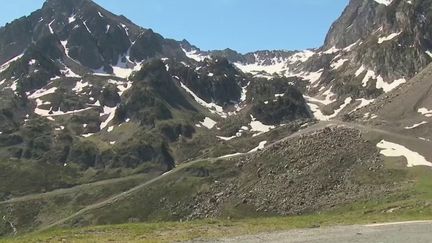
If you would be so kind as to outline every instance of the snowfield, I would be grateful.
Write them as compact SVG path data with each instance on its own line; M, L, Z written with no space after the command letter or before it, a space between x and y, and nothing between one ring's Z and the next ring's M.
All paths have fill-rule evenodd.
M407 167L422 166L427 166L432 167L432 163L426 160L426 158L418 153L407 148L401 145L383 140L381 142L377 144L377 147L381 149L381 154L387 157L405 157L407 161Z

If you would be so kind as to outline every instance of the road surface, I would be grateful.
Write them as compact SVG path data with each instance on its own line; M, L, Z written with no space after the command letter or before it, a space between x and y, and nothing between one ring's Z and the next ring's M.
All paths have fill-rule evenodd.
M244 242L251 243L259 242L274 243L427 243L432 242L432 221L417 221L413 222L408 222L381 224L357 226L342 226L326 228L295 230L285 232L273 233L264 233L256 235L242 236L234 238L217 240L208 242L219 242L240 243Z

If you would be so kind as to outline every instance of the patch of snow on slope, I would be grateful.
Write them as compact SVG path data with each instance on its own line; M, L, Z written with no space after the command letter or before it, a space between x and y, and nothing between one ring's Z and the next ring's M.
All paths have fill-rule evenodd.
M360 104L352 111L355 111L367 106L368 105L374 102L376 100L374 99L370 99L370 100L362 98L358 99L355 101L360 101Z
M379 38L378 43L379 44L381 44L387 41L389 41L395 38L401 34L403 32L399 32L397 33L393 33L385 37L383 37Z
M363 88L364 87L366 87L370 79L375 79L377 78L375 72L371 70L368 70L362 81ZM359 69L356 73L356 76L358 71L359 73Z
M336 110L333 111L335 112L331 115L324 115L320 109L319 105L312 103L310 103L314 101L314 99L306 96L305 99L305 100L309 101L307 103L311 111L316 119L323 121L327 121L335 117L348 105L352 102L352 98L350 97L346 98L343 104Z
M264 133L266 133L275 128L275 126L267 125L266 125L261 122L256 120L257 119L252 116L254 115L251 115L251 120L252 120L249 125L251 128L250 132L257 132L257 133L253 135L253 137L258 136Z
M323 99L319 99L317 98L304 95L304 97L307 101L315 103L318 103L324 105L328 105L335 102L337 100L333 97L337 96L331 90L331 88L330 88L323 92L321 96L323 96L325 97L324 101Z
M114 76L111 74L107 73L104 69L104 67L100 67L102 68L92 70L93 74L93 75L102 76Z
M247 97L247 88L249 87L250 83L250 81L246 86L242 87L242 90L240 100L242 102L246 101Z
M355 76L358 77L360 75L366 70L364 66L363 65L356 71Z
M47 90L48 89L40 89L36 91L32 94L27 97L30 99L36 99L44 96L50 94L55 93L55 92L57 89L57 87L53 87Z
M335 70L339 68L345 64L348 60L349 59L340 59L337 61L332 63L331 66L332 69Z
M385 93L389 92L394 89L401 85L401 84L406 83L406 79L403 78L395 80L390 84L386 82L379 76L378 75L376 86L377 89L381 89L382 88Z
M18 85L17 80L14 80L12 84L9 88L13 91L15 92L16 91L18 86L16 85Z
M357 41L350 45L344 48L343 50L347 52L350 51L351 51L352 48L361 43L360 39L359 41L358 39Z
M271 61L271 65L267 64L265 60L260 60L260 58L256 53L255 55L255 60L258 60L254 63L248 64L238 63L234 63L235 66L241 70L246 73L255 73L264 72L270 74L278 73L279 74L284 71L286 70L287 65L286 61L281 58L274 57Z
M289 63L293 64L297 62L305 62L315 54L315 52L308 50L303 50L305 51L298 52L288 58Z
M214 103L208 103L199 97L191 90L185 85L181 82L180 83L181 87L194 98L194 100L202 106L203 106L209 109L211 113L218 114L222 117L227 117L226 113L224 112L222 107Z
M69 24L75 21L76 19L76 15L73 15L68 18L68 22Z
M347 97L349 98L346 98L344 102L340 107L339 109L335 110L333 114L327 117L332 118L333 118L337 116L345 107L351 103L353 99L351 97Z
M51 21L48 25L49 30L51 34L54 34L54 32L51 25L52 25L55 20L55 19Z
M203 122L200 122L202 126L207 127L205 128L211 129L218 123L216 122L210 118L206 117Z
M422 108L418 109L418 112L426 117L432 117L432 110L428 110L427 108Z
M405 157L407 161L407 167L422 166L420 165L428 166L432 167L432 163L426 160L425 157L416 152L412 151L405 147L401 145L383 140L381 142L377 144L378 148L382 149L381 154L387 157Z
M66 56L70 58L69 53L69 49L67 47L68 41L66 40L64 41L60 41L60 42L63 47L65 51Z
M332 54L336 53L340 51L340 49L339 49L334 46L329 49L323 52L325 54Z
M220 158L218 159L225 159L234 157L248 154L258 152L260 150L264 149L266 144L267 144L267 141L263 141L259 143L259 145L255 148L246 153L238 153L230 154L218 157Z
M123 29L124 29L127 36L129 36L129 29L126 25L122 24L121 25Z
M91 34L93 33L91 31L87 25L87 22L86 24L87 21L84 21L83 23L87 31Z
M87 87L88 85L89 87L89 82L85 82L82 80L78 81L77 80L76 84L72 90L73 91L77 93L79 93L83 91L83 88Z
M413 129L428 123L429 122L424 121L417 124L413 124L415 125L405 127L405 129L409 130L412 129Z
M298 74L294 74L290 76L296 76L301 78L305 80L307 80L313 85L318 85L316 84L315 84L321 77L324 70L322 69L315 72L306 72Z
M56 111L44 110L37 107L43 104L44 104L40 99L36 99L37 106L34 111L35 113L41 116L48 117L52 117L61 116L79 113L85 111L92 109L92 107L88 107L83 109L76 110L65 112L61 111L60 109Z
M233 139L237 138L237 136L225 137L222 136L218 136L216 137L224 141L229 141Z
M225 159L234 157L242 155L244 155L244 153L233 153L235 154L231 154L218 157L220 159Z
M122 96L124 92L125 92L131 88L133 84L132 82L128 81L129 82L118 81L110 79L109 81L108 79L108 83L116 85L119 92L118 91L119 96Z
M382 4L388 6L394 1L392 0L373 0L376 2L380 4Z
M103 109L103 114L99 115L101 116L105 116L108 115L108 116L105 121L101 123L100 128L100 130L102 130L114 119L115 115L115 114L117 107L112 107L104 106Z
M185 53L187 57L196 61L201 62L205 60L205 59L209 57L208 56L200 54L197 50L192 50L188 52L188 51L182 48L183 52Z
M80 78L81 76L75 73L69 68L66 66L65 65L65 69L61 70L61 72L65 77Z
M253 153L258 151L264 149L266 144L267 144L267 141L263 141L259 143L259 145L255 148L249 151L248 153Z
M323 114L318 105L312 103L308 103L309 108L312 113L317 120L319 120L323 121L328 120L326 116Z
M11 59L0 66L0 72L2 72L7 69L12 62L16 61L21 58L24 54L24 53L21 54Z
M142 65L142 62L132 62L130 59L130 48L126 53L121 56L118 57L118 60L116 65L112 66L114 75L118 77L124 78L128 78L134 71L139 71Z

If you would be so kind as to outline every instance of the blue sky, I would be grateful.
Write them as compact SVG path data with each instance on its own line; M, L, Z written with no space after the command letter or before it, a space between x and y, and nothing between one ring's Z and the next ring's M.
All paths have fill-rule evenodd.
M243 52L266 49L286 49L290 50L317 47L321 45L330 26L340 15L349 0L120 0L96 0L96 2L112 12L125 15L134 22L146 28L151 28L166 37L180 40L185 39L204 50L231 48ZM0 26L14 19L28 14L41 7L43 0L14 0L2 2L2 7L0 11Z

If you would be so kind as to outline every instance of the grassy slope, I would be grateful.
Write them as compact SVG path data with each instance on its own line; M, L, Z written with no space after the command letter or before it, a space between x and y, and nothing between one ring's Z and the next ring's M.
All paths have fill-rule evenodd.
M209 239L255 233L322 226L357 224L410 220L423 220L432 219L432 170L419 167L408 169L400 167L394 169L406 182L401 191L388 198L371 200L366 202L359 202L324 212L314 214L291 217L276 217L235 219L204 220L185 222L159 222L162 218L150 217L152 223L112 225L70 229L54 229L44 232L35 233L15 238L7 238L0 242L57 242L63 239L73 242L101 242L114 241L141 242L145 241L156 242L166 242L178 240ZM172 189L177 190L184 186L190 185L186 180ZM394 167L394 162L390 165ZM182 194L180 190L178 195ZM191 184L196 184L196 181Z
M109 180L92 184L84 185L68 189L61 189L50 193L32 196L30 195L31 198L11 203L0 203L0 215L4 216L6 220L12 220L14 224L17 224L18 230L22 233L28 232L39 228L68 216L73 213L88 205L96 203L112 196L123 192L158 175L156 174L145 174L128 177L124 179L113 180ZM5 226L2 221L0 224L0 232L5 231L9 231L7 223Z

